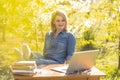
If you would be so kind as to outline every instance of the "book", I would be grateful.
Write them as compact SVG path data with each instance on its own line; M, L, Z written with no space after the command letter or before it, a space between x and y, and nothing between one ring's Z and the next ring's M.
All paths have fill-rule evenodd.
M18 66L15 65L11 67L13 68L11 69L16 70L14 69L23 70L32 70L36 68L35 66L20 66L16 65Z
M24 73L29 74L34 74L36 72L33 70L12 70L12 72L18 74L16 73L21 74L19 73L24 74L22 73L26 74Z
M36 73L33 69L32 71L28 70L12 70L13 75L19 75L23 76L21 75L26 76L31 76L35 74Z
M14 75L32 75L36 73L35 69L37 69L37 66L35 61L20 61L16 62L12 65L10 66L11 70Z
M36 66L36 62L34 61L19 61L17 62L16 62L12 65L21 66Z

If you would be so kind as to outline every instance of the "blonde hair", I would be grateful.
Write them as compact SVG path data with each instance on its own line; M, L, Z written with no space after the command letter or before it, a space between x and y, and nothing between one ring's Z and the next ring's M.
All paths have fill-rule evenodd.
M56 17L56 16L60 16L63 17L64 21L65 19L65 28L64 29L67 33L67 17L65 13L62 11L58 10L54 12L53 11L51 18L51 28L52 32L54 32L55 34L56 30L56 26L54 25L54 21Z

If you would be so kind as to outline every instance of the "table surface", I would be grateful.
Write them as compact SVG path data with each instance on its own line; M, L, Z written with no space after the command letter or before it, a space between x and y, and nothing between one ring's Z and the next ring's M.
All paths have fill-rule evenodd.
M67 66L64 64L50 64L52 65L43 66L41 69L38 65L38 69L39 69L37 73L31 76L27 76L15 75L14 76L15 79L20 79L24 78L22 79L29 78L38 78L42 77L40 78L48 77L46 78L53 77L74 77L72 76L77 77L79 76L80 77L89 77L93 76L91 77L98 76L96 77L105 76L105 73L104 73L96 68L97 67L92 67L90 71L88 72L79 74L79 73L68 75L64 74L66 73L62 73L55 71L51 70L51 68L61 66Z

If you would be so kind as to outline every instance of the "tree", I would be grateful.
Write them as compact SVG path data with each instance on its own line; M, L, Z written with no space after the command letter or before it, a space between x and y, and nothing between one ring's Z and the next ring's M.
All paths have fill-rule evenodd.
M120 8L119 4L120 6L120 1L119 0L113 1L115 0L105 0L103 4L100 5L100 8L104 10L104 13L108 16L105 16L106 21L105 19L106 22L105 25L106 23L106 31L108 34L107 42L112 42L116 43L117 39L118 41L118 46L119 44L118 49L118 54L119 58L118 65L119 63L118 68L119 70L120 68L120 21L119 23L120 19Z

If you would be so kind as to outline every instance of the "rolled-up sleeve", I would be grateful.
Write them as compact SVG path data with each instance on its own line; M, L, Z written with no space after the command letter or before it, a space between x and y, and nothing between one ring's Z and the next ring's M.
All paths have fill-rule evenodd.
M73 54L75 50L76 40L72 33L69 33L68 36L67 49L67 53L66 60L70 60L72 56L72 54Z

